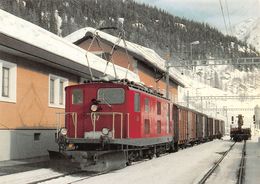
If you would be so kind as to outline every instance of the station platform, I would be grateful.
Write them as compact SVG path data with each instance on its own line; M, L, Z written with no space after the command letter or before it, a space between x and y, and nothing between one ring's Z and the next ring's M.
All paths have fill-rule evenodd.
M10 160L0 161L0 176L17 173L19 172L23 172L36 169L39 168L48 168L49 166L50 161L49 156L42 156L40 157L39 157L24 159Z

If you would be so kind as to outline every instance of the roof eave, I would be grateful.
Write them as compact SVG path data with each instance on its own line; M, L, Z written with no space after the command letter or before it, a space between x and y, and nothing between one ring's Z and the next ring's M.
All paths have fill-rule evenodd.
M88 78L90 77L90 75L88 67L79 63L77 63L71 60L61 56L55 54L35 46L29 44L14 38L6 35L2 33L0 33L0 50L1 50L8 53L33 60L48 66L68 72L76 75L81 77ZM102 73L100 72L92 69L92 73L99 75Z

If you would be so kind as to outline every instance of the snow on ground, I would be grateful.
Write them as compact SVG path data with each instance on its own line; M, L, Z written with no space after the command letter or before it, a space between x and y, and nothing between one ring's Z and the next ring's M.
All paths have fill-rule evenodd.
M41 184L59 184L70 183L74 182L73 183L77 181L82 180L89 178L87 175L87 177L82 175L81 176L79 175L74 176L68 175L70 176L66 176L55 179L48 181L38 183Z
M260 183L260 177L259 173L260 169L260 137L253 137L252 140L247 141L246 163L245 178L245 183L248 184L256 184Z
M118 183L123 184L135 183L136 184L145 184L143 183L156 184L160 183L167 184L180 184L197 183L204 175L217 159L221 156L218 152L222 152L227 150L232 143L228 141L216 140L211 142L203 144L190 148L184 150L180 150L179 152L167 155L144 162L116 171L103 175L96 177L90 178L84 181L80 181L76 183L82 183L95 184L99 183L114 184Z
M239 168L239 166L241 158L242 151L241 151L243 146L243 142L239 142L241 143L236 143L232 149L223 160L220 164L216 170L210 177L206 182L208 184L216 184L223 183L232 184L236 184L237 180L237 168Z
M82 183L95 184L99 183L114 184L118 183L122 184L129 183L141 184L148 183L152 184L163 183L165 184L170 183L180 184L197 183L214 163L221 156L220 152L226 151L233 142L226 140L216 140L179 151L175 153L165 155L158 158L137 163L129 167L102 175L90 178L87 176L68 176L44 182L42 183L67 183L78 180L82 178L88 178L77 182L78 183ZM50 177L57 176L61 174L50 169L39 169L37 170L13 174L0 177L1 183L20 183L18 184L33 182Z
M59 176L62 174L57 172L50 170L52 169L38 169L36 170L19 173L9 175L1 176L0 179L0 183L3 184L24 184L33 182L45 179L51 177Z
M224 140L216 140L188 148L171 154L167 154L158 158L154 158L151 160L135 163L131 166L105 174L93 177L82 174L62 177L48 181L41 182L45 184L74 183L81 184L82 183L95 184L99 183L114 184L130 184L128 183L142 184L147 183L152 184L156 184L160 183L165 184L185 184L198 183L200 180L208 171L218 159L222 156L223 152L227 151L234 142L229 141L229 137L224 137ZM229 184L236 183L238 168L240 161L243 143L237 143L224 160L220 164L215 173L214 172L206 183L214 184L225 183ZM260 168L260 144L258 141L259 137L253 137L252 140L247 141L246 167L245 180L245 184L258 184L260 180L259 170ZM2 176L0 178L0 183L11 183L13 184L18 183L20 184L34 182L56 176L62 175L63 173L56 172L50 169L39 169L31 171Z

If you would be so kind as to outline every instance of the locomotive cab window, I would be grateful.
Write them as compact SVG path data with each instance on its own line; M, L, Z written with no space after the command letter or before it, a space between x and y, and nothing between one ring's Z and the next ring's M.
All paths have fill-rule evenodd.
M82 104L83 102L83 90L81 89L74 89L72 92L72 104Z
M140 94L139 93L135 93L134 100L134 111L136 112L140 112Z
M149 99L147 98L145 98L145 112L149 112L150 108L149 107Z
M160 115L161 113L161 102L157 102L157 114Z
M125 92L123 88L100 88L98 91L97 98L100 102L100 104L120 104L124 103L125 99Z

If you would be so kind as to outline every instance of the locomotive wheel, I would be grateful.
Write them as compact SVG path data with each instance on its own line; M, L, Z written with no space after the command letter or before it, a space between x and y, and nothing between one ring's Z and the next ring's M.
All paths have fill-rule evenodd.
M126 166L127 161L126 160L124 152L116 151L114 152L106 153L98 155L97 159L94 164L89 165L83 161L81 162L80 163L81 170L87 171L98 172L108 172L108 171L120 169Z
M153 159L154 155L155 154L152 153L148 154L148 159L151 159L149 160Z
M147 158L151 160L154 156L154 151L150 149L147 154Z
M160 153L159 152L155 152L157 153L155 154L157 158L160 157Z
M132 160L129 159L127 163L126 162L126 166L131 166L132 164Z
M174 152L178 152L179 148L178 143L174 143Z

